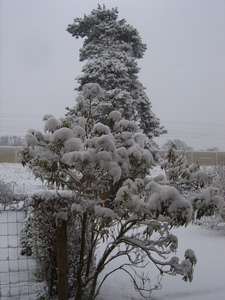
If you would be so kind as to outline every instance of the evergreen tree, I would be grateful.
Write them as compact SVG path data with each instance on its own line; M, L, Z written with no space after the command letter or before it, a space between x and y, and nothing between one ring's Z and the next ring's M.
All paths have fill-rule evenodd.
M98 108L97 120L105 123L108 118L109 113L113 110L119 110L124 118L135 121L149 138L166 133L166 130L161 126L159 120L151 110L151 104L145 92L145 89L138 79L139 68L136 60L142 58L147 47L143 44L140 36L137 30L127 23L124 19L118 20L118 12L117 8L108 9L104 6L98 5L98 8L93 10L90 15L86 15L82 18L75 18L73 23L68 26L67 31L77 38L85 38L83 46L80 50L80 61L87 61L82 70L83 74L77 78L79 84L78 91L82 90L85 84L94 82L99 84L105 92L102 98L100 98L100 109ZM69 113L74 114L75 110L69 109Z

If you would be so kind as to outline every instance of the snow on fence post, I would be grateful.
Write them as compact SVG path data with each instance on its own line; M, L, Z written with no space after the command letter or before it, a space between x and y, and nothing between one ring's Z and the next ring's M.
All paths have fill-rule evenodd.
M57 259L58 279L58 300L67 300L68 298L68 265L67 244L67 219L66 221L64 217L63 219L59 219L57 223L56 236L56 247Z

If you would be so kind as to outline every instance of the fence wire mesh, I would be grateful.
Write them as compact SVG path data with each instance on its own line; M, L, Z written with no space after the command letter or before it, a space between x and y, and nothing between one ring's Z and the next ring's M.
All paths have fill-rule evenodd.
M43 291L43 285L37 282L35 278L36 264L35 260L29 257L25 256L21 256L20 233L23 223L25 216L25 211L2 211L0 214L0 300L11 299L21 299L25 300L38 299L41 291Z

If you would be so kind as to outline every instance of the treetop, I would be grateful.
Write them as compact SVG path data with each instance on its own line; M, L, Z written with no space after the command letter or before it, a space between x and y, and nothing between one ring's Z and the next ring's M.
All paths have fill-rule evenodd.
M132 48L133 56L137 58L142 58L144 53L147 48L145 44L143 44L140 36L137 30L127 23L125 19L118 20L118 8L106 9L105 5L102 6L98 5L97 9L92 10L90 15L86 15L82 18L75 18L73 24L68 24L67 31L72 34L73 37L78 38L86 38L84 42L84 47L91 43L96 44L101 40L101 45L104 39L106 40L105 47L109 47L116 44L130 44ZM87 59L81 52L80 59L81 61Z

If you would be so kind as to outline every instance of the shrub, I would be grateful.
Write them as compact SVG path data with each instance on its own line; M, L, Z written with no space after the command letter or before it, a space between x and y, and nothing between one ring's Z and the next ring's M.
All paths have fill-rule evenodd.
M6 183L2 180L0 180L0 203L2 207L3 210L7 210L6 209L9 205L13 203L14 198L13 197L13 182Z

